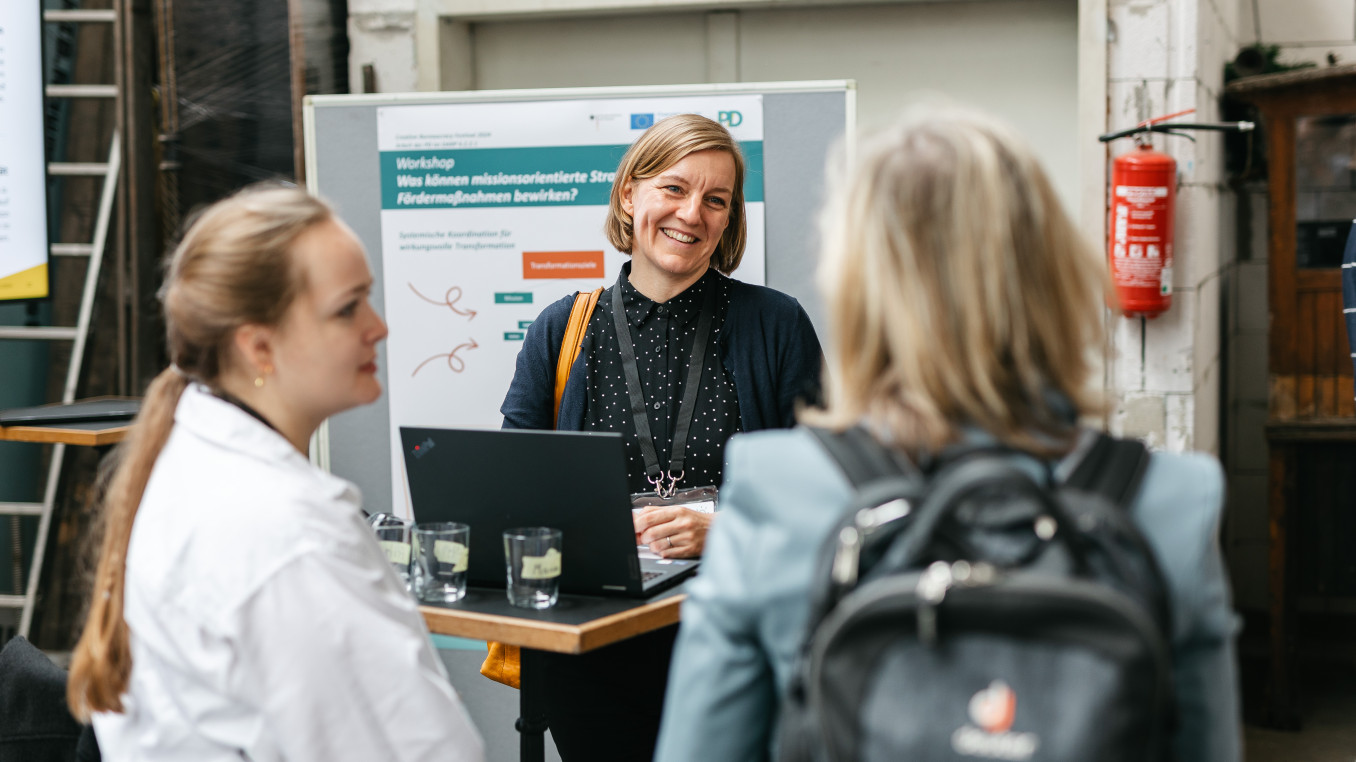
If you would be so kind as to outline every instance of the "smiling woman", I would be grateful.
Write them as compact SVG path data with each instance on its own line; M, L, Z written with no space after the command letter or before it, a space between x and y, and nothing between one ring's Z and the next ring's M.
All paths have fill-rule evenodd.
M361 245L325 204L299 190L273 187L245 191L211 207L194 222L175 251L162 292L171 366L155 378L122 450L103 510L105 534L88 620L74 653L67 699L75 715L92 720L104 760L181 759L264 759L481 760L483 746L448 681L415 607L362 518L354 486L315 468L305 456L310 438L324 418L378 398L375 356L387 329L368 301L372 280Z
M589 317L582 347L564 383L558 414L554 411L557 365L574 295L549 306L529 328L502 411L505 427L619 432L624 438L631 492L672 493L685 488L714 488L721 482L726 442L737 432L791 426L798 402L817 397L821 356L818 340L803 309L791 296L726 277L739 267L747 236L744 197L745 162L739 147L725 128L706 117L684 113L651 126L623 156L613 182L605 230L614 248L632 257ZM652 757L675 629L670 628L579 656L543 655L545 710L554 741L564 760L638 760ZM713 516L669 499L666 505L640 508L635 515L636 541L665 558L700 557Z
M662 303L683 291L703 275L711 263L711 257L730 222L730 208L735 182L736 162L730 153L709 149L691 153L657 176L635 180L622 186L622 208L632 219L632 257L631 282L639 291Z

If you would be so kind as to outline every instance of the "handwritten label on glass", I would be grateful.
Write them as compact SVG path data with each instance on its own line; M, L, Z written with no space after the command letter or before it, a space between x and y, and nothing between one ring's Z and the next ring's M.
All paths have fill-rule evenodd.
M380 544L388 560L392 563L398 565L406 566L410 563L411 552L410 545L406 543L394 541L381 541Z
M560 551L554 548L549 550L542 556L524 556L522 560L523 564L522 579L549 579L557 577L561 574L561 563L562 555Z
M434 546L434 554L438 562L453 565L452 572L465 572L468 567L468 549L466 545L454 541L436 540Z

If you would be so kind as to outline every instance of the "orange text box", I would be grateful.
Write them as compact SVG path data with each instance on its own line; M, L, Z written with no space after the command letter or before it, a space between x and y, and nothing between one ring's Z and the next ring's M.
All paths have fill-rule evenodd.
M523 252L523 278L528 279L553 279L598 278L605 277L604 266L604 251L573 251Z

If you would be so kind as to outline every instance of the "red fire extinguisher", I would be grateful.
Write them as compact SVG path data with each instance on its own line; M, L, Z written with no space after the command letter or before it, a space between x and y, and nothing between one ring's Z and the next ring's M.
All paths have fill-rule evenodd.
M1156 317L1170 308L1172 300L1173 238L1176 189L1176 162L1171 156L1154 150L1151 145L1142 142L1135 151L1116 157L1112 169L1109 233L1110 270L1122 312L1127 316Z
M1122 312L1127 317L1156 317L1169 309L1172 301L1172 274L1174 258L1174 222L1177 184L1176 162L1171 156L1153 149L1148 139L1151 132L1159 132L1191 138L1181 130L1251 131L1255 125L1250 122L1211 123L1162 123L1195 111L1187 110L1145 121L1133 128L1099 136L1102 142L1134 135L1138 143L1136 150L1117 157L1113 162L1108 227L1108 253L1111 274Z

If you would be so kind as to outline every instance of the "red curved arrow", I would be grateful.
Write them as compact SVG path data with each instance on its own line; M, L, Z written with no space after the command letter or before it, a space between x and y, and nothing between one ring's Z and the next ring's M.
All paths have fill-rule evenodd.
M445 295L444 300L440 302L424 295L415 288L413 284L406 282L410 289L420 298L432 304L446 306L456 314L464 316L469 320L474 318L478 312L469 308L463 309L457 307L456 303L463 297L463 290L458 286L453 286L448 289Z
M417 366L411 375L413 377L426 365L432 361L441 358L446 357L448 366L451 371L455 373L460 373L464 371L465 367L465 363L464 359L458 356L458 352L464 348L469 351L478 347L477 343L472 337L468 342L457 345L452 351L448 353L435 355L425 360Z
M456 302L462 298L463 294L462 289L457 286L452 286L447 292L445 296L445 300L448 307L454 312L460 315L466 316L468 320L472 319L476 316L477 312L468 308L465 310L460 309L456 306ZM475 348L474 340L470 348ZM452 296L454 291L457 293L455 298Z

